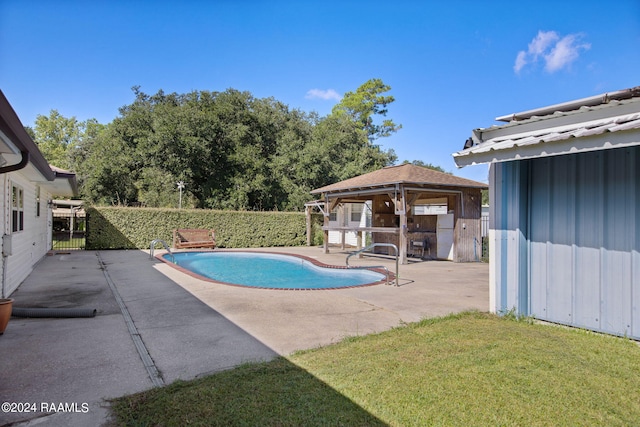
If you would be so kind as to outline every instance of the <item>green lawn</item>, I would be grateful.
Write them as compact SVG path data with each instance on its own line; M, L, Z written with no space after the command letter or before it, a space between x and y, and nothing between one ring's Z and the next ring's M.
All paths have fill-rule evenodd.
M627 426L640 424L640 346L629 340L582 331L482 313L463 314L427 320L378 334L346 339L338 344L299 353L267 363L249 364L205 378L189 382L177 382L169 386L117 399L112 402L118 425L155 426L199 425L204 426L383 426L483 426L526 426L577 425Z

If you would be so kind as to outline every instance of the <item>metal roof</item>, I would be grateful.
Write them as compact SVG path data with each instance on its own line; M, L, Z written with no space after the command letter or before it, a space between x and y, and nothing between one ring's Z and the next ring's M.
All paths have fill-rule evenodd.
M515 115L519 117L506 125L474 130L471 138L468 139L463 150L453 154L454 159L458 167L476 164L541 157L640 145L640 134L636 132L627 132L640 129L640 92L635 88L629 91L634 96L620 100L613 100L603 97L598 105L594 102L595 97L585 99L589 105L578 107L579 101L557 105L571 106L572 110L548 113L553 107L530 111L548 112L544 115L532 115L523 119L527 114Z
M488 188L487 184L482 183L448 174L424 167L411 164L401 164L403 165L390 166L365 174L317 189L311 191L311 194L328 193L350 190L357 190L393 186L397 184L408 184L420 186L472 187L473 188Z
M595 106L608 103L614 100L622 100L640 96L640 86L629 89L616 91L572 101L562 103L540 108L498 117L494 120L499 121L507 122L525 120L535 116L542 116L558 112L564 112L576 110L582 107Z

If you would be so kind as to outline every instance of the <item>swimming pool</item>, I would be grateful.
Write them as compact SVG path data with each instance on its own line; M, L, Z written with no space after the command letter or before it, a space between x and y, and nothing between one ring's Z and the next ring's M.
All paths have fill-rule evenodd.
M217 251L215 252L182 252L163 255L162 259L171 265L176 265L180 269L203 278L227 284L258 288L281 289L334 289L377 284L386 279L385 274L367 269L349 269L324 266L314 260L293 255L258 252Z

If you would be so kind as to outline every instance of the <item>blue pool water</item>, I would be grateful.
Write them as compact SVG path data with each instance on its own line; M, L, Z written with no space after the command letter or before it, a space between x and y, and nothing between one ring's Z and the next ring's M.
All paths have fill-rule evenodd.
M251 287L279 289L325 289L350 287L371 284L385 279L385 275L374 271L361 269L341 269L320 267L302 258L290 255L266 253L242 252L184 252L173 254L175 262L178 266L210 279L221 282ZM166 253L163 258L169 262L173 259Z

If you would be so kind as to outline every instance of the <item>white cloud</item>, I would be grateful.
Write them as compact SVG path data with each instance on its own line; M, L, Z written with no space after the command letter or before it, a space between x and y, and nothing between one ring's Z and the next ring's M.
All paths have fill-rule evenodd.
M307 99L338 100L342 98L334 89L323 90L321 89L312 89L307 92L305 98Z
M579 51L590 49L591 45L587 43L579 43L581 36L579 35L568 35L561 39L548 54L544 56L546 63L545 68L547 71L552 73L561 69L575 61L579 56Z
M514 69L516 73L519 73L522 68L527 64L527 53L524 51L520 51L517 56L516 59L515 66L514 64Z
M582 34L571 34L561 38L555 31L539 31L535 38L529 43L527 51L521 51L517 54L514 66L514 72L519 73L527 64L535 64L542 58L545 64L544 68L548 73L553 73L567 67L579 57L581 51L590 49L591 45L588 43L581 43Z
M537 36L529 43L528 48L528 53L536 58L545 52L548 48L551 45L559 39L558 34L554 31L539 31Z

